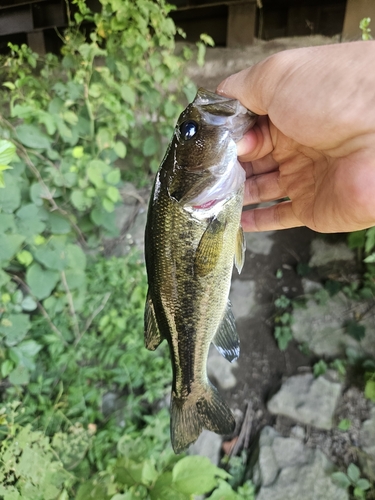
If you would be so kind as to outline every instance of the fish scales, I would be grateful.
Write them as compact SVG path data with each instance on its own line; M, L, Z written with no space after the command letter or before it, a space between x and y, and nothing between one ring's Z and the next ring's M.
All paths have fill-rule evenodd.
M212 341L230 362L238 356L239 344L232 314L228 305L228 298L234 257L238 268L242 267L244 255L244 242L240 223L245 175L237 161L235 143L255 121L256 117L234 100L224 98L200 88L195 99L180 116L170 145L157 174L150 200L145 237L145 250L149 289L146 302L145 319L145 347L154 350L165 338L169 344L173 371L171 410L171 442L177 454L197 439L203 428L226 434L233 432L235 423L232 413L208 379L206 367L209 348Z

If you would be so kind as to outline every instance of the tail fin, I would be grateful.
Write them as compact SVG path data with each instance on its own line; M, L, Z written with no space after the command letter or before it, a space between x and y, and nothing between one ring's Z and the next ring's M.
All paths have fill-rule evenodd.
M181 452L197 439L204 428L219 434L230 434L234 431L235 425L235 421L230 409L213 385L209 384L202 388L197 398L193 391L185 400L178 399L172 392L171 411L171 440L173 449L177 454Z

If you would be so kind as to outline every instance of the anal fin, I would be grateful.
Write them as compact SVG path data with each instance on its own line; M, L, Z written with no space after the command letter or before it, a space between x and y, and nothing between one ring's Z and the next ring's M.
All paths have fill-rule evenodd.
M145 347L150 350L155 350L160 344L164 338L161 334L156 319L154 307L149 291L148 292L145 306L144 325L144 335Z
M222 354L224 358L231 362L235 360L239 357L240 347L240 343L238 335L236 328L234 316L231 307L229 301L222 321L218 328L218 329L212 342L220 353Z

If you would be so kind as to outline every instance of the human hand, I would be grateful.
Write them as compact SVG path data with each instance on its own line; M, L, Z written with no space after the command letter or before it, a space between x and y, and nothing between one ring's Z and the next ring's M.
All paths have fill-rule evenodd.
M226 79L218 87L217 92L237 99L250 110L261 115L257 123L238 144L238 156L247 173L244 205L290 198L272 206L244 211L242 215L242 224L245 231L261 231L290 228L304 225L319 232L348 232L375 226L375 40L297 49L278 53L257 64Z

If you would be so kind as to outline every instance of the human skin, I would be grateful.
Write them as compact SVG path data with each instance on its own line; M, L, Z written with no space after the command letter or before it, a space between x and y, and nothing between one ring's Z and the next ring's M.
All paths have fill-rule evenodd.
M375 41L362 41L290 50L278 53L251 67L229 77L218 86L217 93L237 99L250 110L260 115L257 123L238 144L238 156L247 173L244 205L290 198L271 206L243 211L242 224L245 231L263 231L305 226L324 233L353 231L375 226Z

